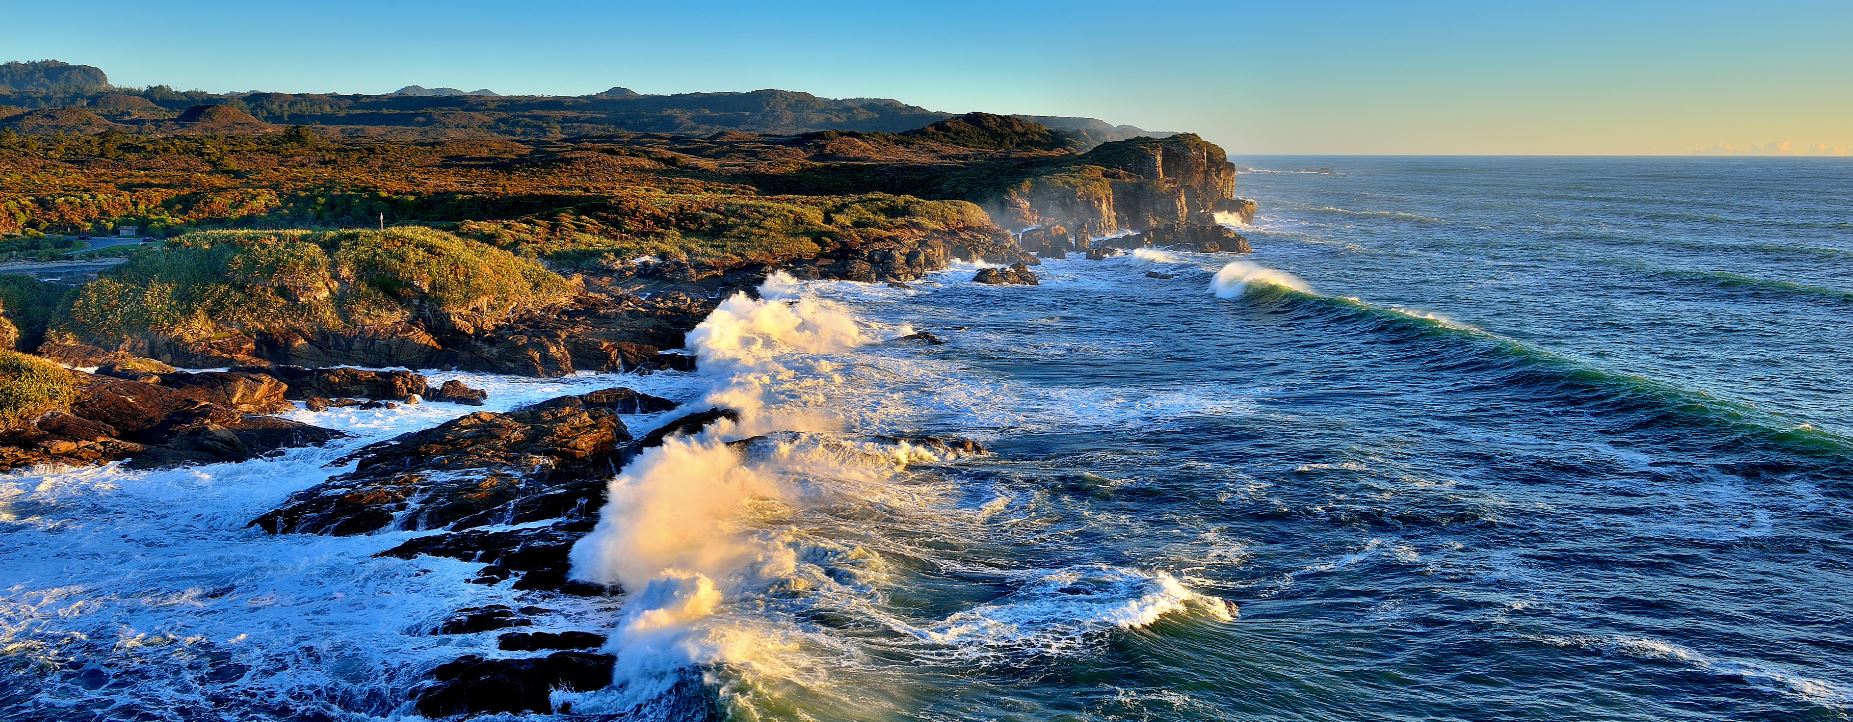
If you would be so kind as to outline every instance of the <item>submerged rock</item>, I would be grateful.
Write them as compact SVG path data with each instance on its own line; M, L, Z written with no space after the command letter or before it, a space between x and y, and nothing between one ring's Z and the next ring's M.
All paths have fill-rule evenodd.
M1007 268L989 268L981 269L973 278L974 282L996 285L1039 285L1039 277L1023 263L1017 263Z

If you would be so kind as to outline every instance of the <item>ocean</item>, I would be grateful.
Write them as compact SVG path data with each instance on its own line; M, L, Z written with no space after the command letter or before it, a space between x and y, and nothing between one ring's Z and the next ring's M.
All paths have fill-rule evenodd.
M966 263L905 287L773 278L758 298L731 299L690 337L701 372L540 380L433 372L489 388L492 410L611 385L742 410L741 420L645 453L616 476L598 527L574 548L574 575L632 590L617 599L553 600L541 627L606 632L619 669L610 690L554 693L564 719L674 719L711 704L740 720L1840 720L1853 703L1853 276L1853 163L1828 159L1244 157L1238 194L1260 201L1249 256L1146 250L1109 260L1046 260L1038 287L976 285ZM493 636L422 633L459 606L525 602L509 585L468 584L476 566L442 559L373 559L410 533L349 537L269 536L245 523L322 477L345 451L467 411L429 403L392 410L339 409L296 417L357 434L335 446L238 464L149 472L105 468L0 476L0 719L397 719L412 716L409 694L431 667L466 653L495 654ZM918 437L975 439L983 454ZM637 432L674 414L625 418ZM906 338L923 329L947 341L935 346Z

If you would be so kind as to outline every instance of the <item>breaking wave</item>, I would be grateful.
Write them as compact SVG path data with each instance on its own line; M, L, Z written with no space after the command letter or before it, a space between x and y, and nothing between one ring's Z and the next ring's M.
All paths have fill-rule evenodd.
M1770 413L1750 405L1633 374L1608 370L1430 312L1373 304L1354 297L1322 295L1292 275L1244 262L1234 262L1217 271L1210 288L1219 298L1237 298L1414 345L1416 360L1440 371L1464 375L1488 391L1521 390L1532 398L1582 409L1619 424L1618 429L1636 431L1665 427L1684 429L1699 425L1720 433L1704 436L1712 450L1734 449L1745 443L1771 445L1830 462L1835 469L1853 470L1853 439ZM1432 344L1446 344L1450 351L1438 354Z
M568 696L577 710L623 713L655 709L697 675L733 709L757 709L795 695L828 709L855 697L816 673L833 667L841 674L873 674L854 650L866 643L799 620L820 615L857 617L898 637L925 640L949 649L978 649L1006 643L1005 635L1059 645L1097 629L1134 628L1169 613L1201 608L1215 618L1230 619L1228 606L1189 590L1167 575L1106 570L1057 573L1027 585L1013 601L981 605L937 625L912 623L880 602L890 557L909 558L921 550L876 538L912 528L936 534L950 523L974 523L975 512L942 509L934 486L906 481L912 465L953 461L965 452L878 435L892 430L865 426L885 413L855 406L911 405L874 389L864 397L850 390L863 385L856 349L912 332L907 327L879 328L858 319L844 306L809 295L792 279L776 273L753 300L742 293L724 302L687 337L709 386L703 403L738 412L690 436L671 437L628 463L611 482L597 526L571 549L574 578L621 587L628 593L606 647L618 660L611 689ZM879 530L843 520L844 516L881 515ZM1064 590L1043 606L1028 601L1050 590Z

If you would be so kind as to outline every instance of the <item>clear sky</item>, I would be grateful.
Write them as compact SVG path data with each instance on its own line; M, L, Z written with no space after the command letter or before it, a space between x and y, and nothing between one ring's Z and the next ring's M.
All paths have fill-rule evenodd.
M890 97L938 110L1091 116L1152 129L1196 131L1238 153L1680 154L1721 152L1771 154L1853 151L1853 0L1678 1L1272 2L866 2L432 2L183 2L65 0L7 4L0 59L56 59L99 66L119 85L167 84L183 89L384 92L409 84L536 94L585 94L620 85L646 93L787 88L833 97Z

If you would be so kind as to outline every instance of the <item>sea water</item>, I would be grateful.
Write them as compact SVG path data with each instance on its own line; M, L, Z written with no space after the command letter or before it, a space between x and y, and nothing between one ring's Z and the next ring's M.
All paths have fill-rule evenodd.
M741 410L741 419L642 456L614 477L599 527L575 548L574 575L630 589L624 597L552 604L542 628L601 630L620 663L609 690L555 694L581 717L675 718L697 707L670 698L695 690L734 718L766 720L1845 719L1853 705L1853 512L1853 162L1796 159L1245 158L1240 191L1262 203L1247 257L1153 250L1102 261L1045 261L1040 287L975 285L965 264L906 287L774 279L757 299L734 299L690 338L701 372L538 381L472 376L497 408L612 384ZM334 410L296 417L356 433L336 446L243 463L149 473L103 469L15 474L0 480L0 713L6 719L393 719L412 715L406 696L429 668L463 653L495 654L493 636L423 634L456 607L523 599L511 588L466 584L473 566L445 559L372 559L407 536L268 536L244 523L340 468L323 467L349 449L467 411L430 403L391 411ZM975 438L985 455L937 453L903 435ZM904 340L915 329L946 338L944 346ZM628 417L635 432L665 419Z

